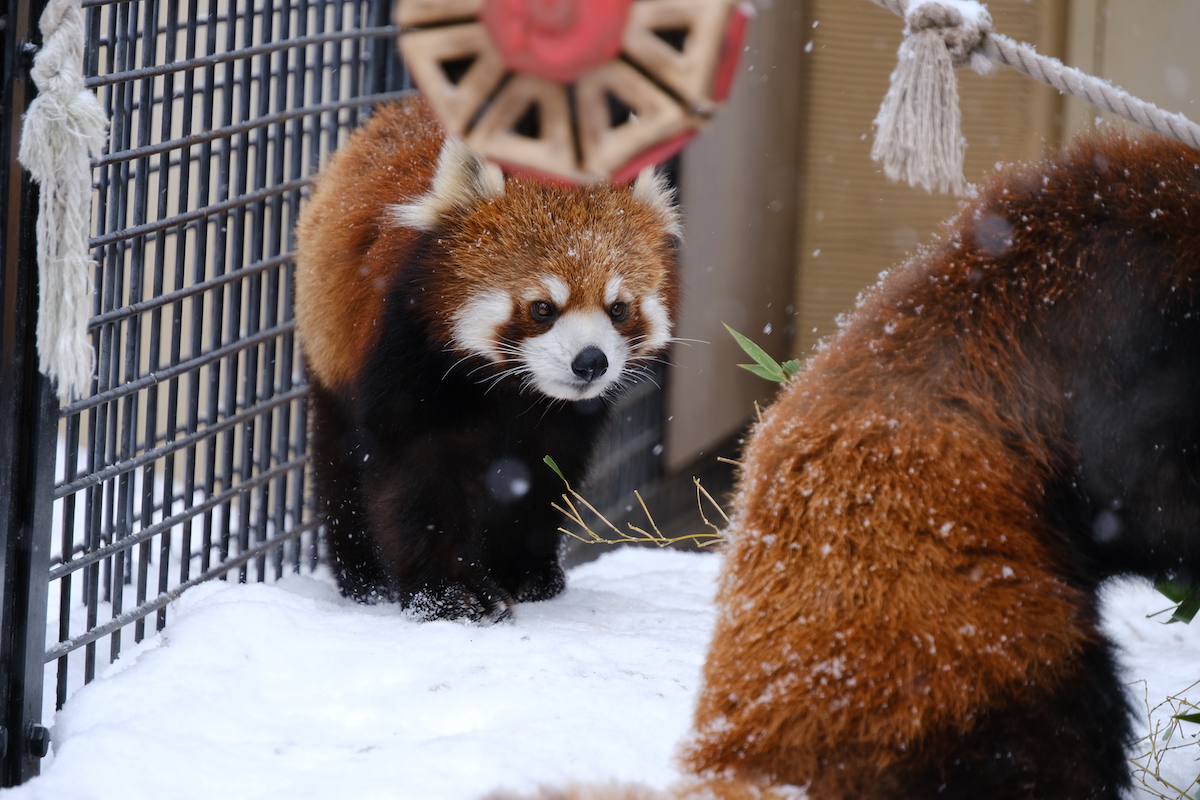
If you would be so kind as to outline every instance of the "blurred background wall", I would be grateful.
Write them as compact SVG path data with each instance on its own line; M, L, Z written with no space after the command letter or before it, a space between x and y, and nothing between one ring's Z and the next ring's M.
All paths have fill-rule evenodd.
M680 195L686 216L683 270L686 292L678 336L691 341L676 347L668 391L667 472L699 472L719 455L733 455L757 402L769 400L776 388L735 366L746 359L720 325L724 321L754 339L778 358L805 357L877 275L932 239L956 205L955 198L888 182L870 156L874 120L894 66L903 25L899 17L867 0L756 0L757 13L733 97L714 123L684 154ZM1195 100L1200 90L1200 49L1193 43L1200 26L1200 4L1193 0L998 0L988 3L996 30L1118 85L1169 110L1200 118ZM1093 126L1100 112L1002 66L983 77L967 70L958 72L968 181L979 181L996 163L1030 159L1063 146L1077 131Z

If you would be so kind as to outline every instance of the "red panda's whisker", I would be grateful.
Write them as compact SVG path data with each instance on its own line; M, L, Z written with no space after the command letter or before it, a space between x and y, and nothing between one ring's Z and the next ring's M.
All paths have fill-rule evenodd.
M454 369L471 358L471 354L466 354L461 357L450 366L442 376L443 382L447 378ZM478 368L476 370L472 370L468 375L473 374ZM451 350L451 348L447 348L447 350Z
M486 385L485 393L490 391L506 379L513 376L520 375L526 375L525 379L521 383L518 391L524 391L525 388L532 383L532 373L528 368L523 365L518 365L504 370L479 381L482 384Z

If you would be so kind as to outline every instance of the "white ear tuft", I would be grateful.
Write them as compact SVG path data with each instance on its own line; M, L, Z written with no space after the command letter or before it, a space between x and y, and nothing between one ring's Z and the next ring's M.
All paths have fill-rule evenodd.
M439 228L444 217L450 210L466 208L486 198L501 197L505 194L504 176L499 167L486 161L475 151L458 138L447 138L443 144L430 192L409 203L392 205L390 210L394 221L399 225L429 232Z
M647 167L640 172L633 185L632 192L633 198L642 203L658 214L665 230L674 237L682 237L682 228L678 208L675 203L675 191L670 185L665 175L655 171L653 167Z

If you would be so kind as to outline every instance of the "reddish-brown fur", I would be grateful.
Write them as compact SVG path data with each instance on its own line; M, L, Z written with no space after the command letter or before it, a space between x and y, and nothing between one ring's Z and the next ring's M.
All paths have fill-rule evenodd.
M395 224L386 207L410 201L428 190L444 134L427 105L415 95L402 103L382 106L354 137L354 145L337 151L321 174L298 225L296 309L309 368L326 388L342 387L360 373L369 350L377 340L385 293L396 268L405 265L418 234L414 229ZM587 276L626 275L625 287L636 297L660 296L673 317L678 298L671 238L662 235L664 220L653 208L631 200L629 185L556 186L529 179L508 178L504 196L469 209L449 209L441 224L454 235L441 240L446 250L439 256L456 267L443 273L437 289L446 298L439 340L449 342L449 312L482 287L500 286L518 297L540 288L539 275L557 274L573 287L571 307L602 304L605 280L587 280ZM627 326L635 331L643 325L636 317ZM513 330L509 338L521 338L522 332ZM562 258L570 250L579 257Z
M718 618L683 764L691 777L672 796L734 800L805 787L810 798L1116 798L1128 780L1123 758L1129 716L1106 642L1097 628L1096 586L1110 574L1200 575L1200 462L1200 399L1200 154L1174 142L1113 139L1084 140L1063 160L1003 170L951 219L942 240L883 277L764 415L747 444L717 599Z
M413 197L427 189L441 142L439 124L423 104L381 106L366 126L355 134L361 146L352 150L338 150L324 169L296 229L297 267L296 314L301 321L307 365L329 387L343 386L359 373L369 350L378 336L378 327L368 324L382 315L389 265L378 258L368 265L359 259L382 235L394 240L397 249L410 247L418 233L412 229L381 224L380 208ZM398 127L412 131L412 135L398 138L394 132ZM425 169L413 169L413 164L423 164Z

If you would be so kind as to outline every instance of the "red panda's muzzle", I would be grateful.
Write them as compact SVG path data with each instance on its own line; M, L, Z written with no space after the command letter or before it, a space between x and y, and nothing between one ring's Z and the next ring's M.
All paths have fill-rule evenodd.
M563 313L546 332L523 340L517 348L520 359L528 370L529 382L533 388L552 398L575 401L598 397L613 388L620 380L630 363L632 347L630 341L615 327L607 314L598 310L576 310Z

